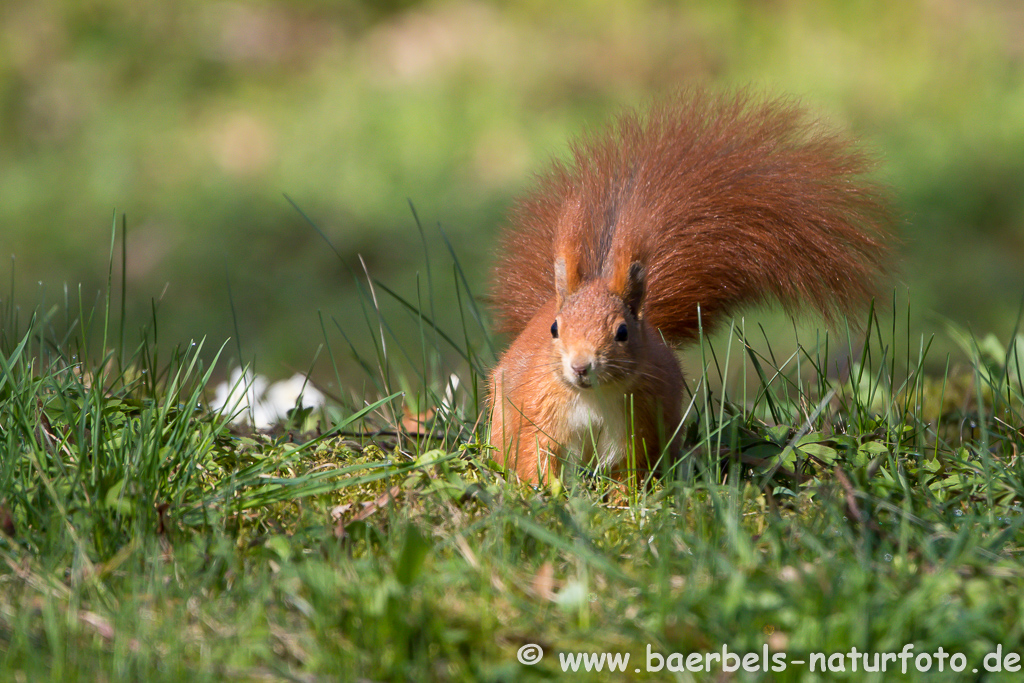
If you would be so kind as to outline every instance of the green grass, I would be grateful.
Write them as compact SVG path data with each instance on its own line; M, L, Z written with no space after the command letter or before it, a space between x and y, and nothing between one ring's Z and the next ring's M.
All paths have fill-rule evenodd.
M422 331L411 345L390 334L391 321L378 315L381 297L399 297L382 283L363 281L365 330L323 319L324 355L332 364L347 337L370 335L377 355L358 360L368 371L364 395L339 396L327 410L262 434L239 429L205 407L212 367L202 362L201 343L170 350L159 347L157 315L136 348L125 348L113 282L92 315L65 319L65 311L87 306L71 301L26 315L9 300L0 302L0 681L415 680L721 680L721 673L647 672L648 646L674 667L673 653L784 653L790 662L817 653L869 652L963 653L967 674L929 675L929 680L962 680L1000 645L1004 654L1024 652L1022 408L1019 338L1007 347L950 328L970 364L939 377L923 376L929 343L899 360L893 349L908 347L909 333L873 317L865 334L846 333L842 347L863 349L838 373L836 335L786 351L757 344L754 329L739 324L721 344L703 346L704 371L691 367L687 439L695 477L666 477L626 496L602 478L568 482L558 494L505 481L482 446L482 384L493 353L473 298L455 260L447 272L429 270L418 297L398 301ZM626 673L563 673L558 656L576 652L630 653ZM434 280L454 277L464 323L454 332L433 326ZM811 674L807 663L779 672L739 672L737 680L889 680L892 675L852 673L849 660L846 674ZM447 401L450 371L439 362L441 348L458 349L461 384ZM540 644L546 656L533 667L517 662L518 650ZM421 371L401 378L390 371L396 356ZM401 428L403 412L423 418L414 432ZM1007 672L987 680L1017 679Z

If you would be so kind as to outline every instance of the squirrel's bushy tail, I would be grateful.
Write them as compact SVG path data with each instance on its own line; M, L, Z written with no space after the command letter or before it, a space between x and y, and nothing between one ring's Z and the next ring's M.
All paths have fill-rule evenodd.
M791 310L810 304L828 320L866 303L873 295L893 241L882 189L863 177L873 164L852 142L810 118L793 100L763 98L747 91L719 96L695 89L657 105L644 116L630 111L600 132L575 142L569 163L556 162L531 194L518 203L501 241L493 295L502 331L518 335L535 312L554 295L554 259L561 255L579 282L612 276L637 260L646 266L646 294L641 314L672 343L696 337L699 305L705 330L734 307L775 299Z

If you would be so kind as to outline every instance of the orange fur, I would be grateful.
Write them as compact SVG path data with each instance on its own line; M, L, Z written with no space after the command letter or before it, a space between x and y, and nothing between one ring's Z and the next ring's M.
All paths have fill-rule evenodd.
M580 424L605 437L581 454L583 459L620 472L630 449L641 472L663 455L674 459L683 379L669 346L693 340L698 332L698 307L705 332L738 306L775 299L792 312L808 304L830 321L871 301L893 240L882 191L863 177L871 163L851 142L813 121L791 100L759 98L745 91L721 97L695 90L653 107L645 116L629 111L599 133L574 142L571 162L554 164L532 193L518 203L500 243L493 298L501 330L517 337L491 375L492 440L501 461L526 481L547 480L580 439ZM620 415L629 402L627 434L622 435ZM625 341L615 340L621 324L628 327ZM549 326L557 321L561 335L553 339Z

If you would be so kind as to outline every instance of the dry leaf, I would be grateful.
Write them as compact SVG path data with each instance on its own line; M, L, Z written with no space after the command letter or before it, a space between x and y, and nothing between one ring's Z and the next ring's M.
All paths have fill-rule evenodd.
M545 562L541 566L533 578L531 584L531 592L538 598L549 601L555 600L553 566L550 562Z

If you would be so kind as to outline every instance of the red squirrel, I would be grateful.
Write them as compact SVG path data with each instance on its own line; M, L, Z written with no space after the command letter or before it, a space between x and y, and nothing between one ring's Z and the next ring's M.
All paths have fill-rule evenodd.
M870 301L885 270L893 237L883 190L863 176L873 164L851 141L810 118L797 102L742 92L718 95L695 89L658 104L644 115L629 110L602 131L573 142L569 161L556 161L531 194L518 201L499 243L492 298L500 331L516 337L490 375L490 440L500 464L527 483L549 482L568 466L581 466L618 475L647 474L660 462L671 464L679 458L683 375L672 347L694 340L740 306L775 300L791 311L810 305L830 322Z

